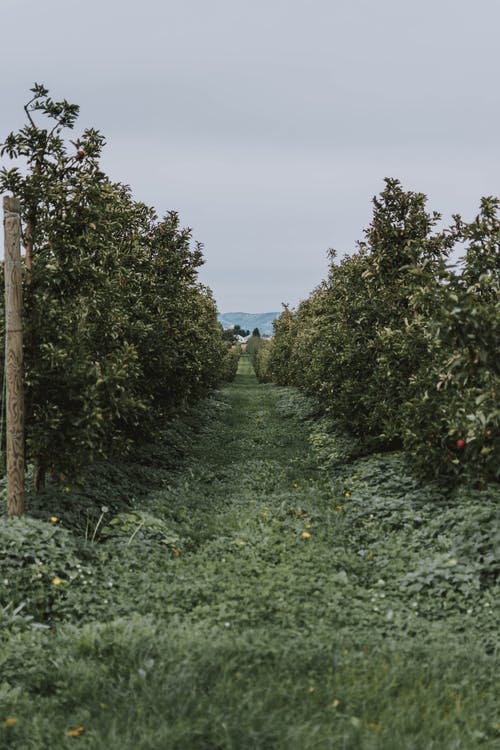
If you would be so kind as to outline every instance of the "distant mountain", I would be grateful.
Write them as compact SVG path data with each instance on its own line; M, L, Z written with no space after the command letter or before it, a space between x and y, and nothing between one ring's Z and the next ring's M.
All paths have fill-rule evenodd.
M280 316L281 312L256 313L256 314L240 312L231 312L227 313L219 313L218 318L224 329L232 328L238 324L242 329L249 330L251 334L255 328L258 328L261 335L274 333L272 324L273 320Z

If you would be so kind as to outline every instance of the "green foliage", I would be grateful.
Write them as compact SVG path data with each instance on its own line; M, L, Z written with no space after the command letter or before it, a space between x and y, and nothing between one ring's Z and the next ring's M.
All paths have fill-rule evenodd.
M329 276L294 313L287 309L275 323L275 334L269 358L269 374L276 383L296 385L318 398L326 412L334 418L339 428L366 442L369 447L391 448L403 445L414 458L413 465L427 475L453 482L470 475L480 483L499 479L500 422L498 403L500 373L498 368L500 283L499 200L491 198L482 199L480 215L469 225L456 216L450 229L435 232L440 215L426 212L424 194L403 191L397 180L388 180L380 198L375 198L373 220L355 254L345 258L337 265L332 251ZM447 256L459 241L466 244L466 259L460 275L447 266Z
M272 348L269 360L269 373L278 385L286 385L292 383L291 372L291 357L297 332L294 315L285 304L284 308L280 317L273 322L275 344Z
M222 340L228 344L228 345L232 345L236 343L237 339L237 338L234 332L234 329L223 329L221 325L221 332Z
M144 511L123 512L110 519L100 532L100 539L118 544L123 544L128 547L133 543L139 545L144 549L149 546L164 545L175 551L179 545L179 538L162 519Z
M222 382L232 382L236 375L239 359L241 355L241 347L238 345L233 345L227 349L226 353L222 362L221 378Z
M255 372L260 383L261 382L269 382L270 378L269 372L270 370L270 365L271 345L269 340L260 340L262 341L261 345L256 348L255 355L253 361Z
M251 360L254 370L259 382L269 382L271 378L269 368L270 367L269 363L271 348L269 340L263 339L259 336L252 335L247 341L246 350Z
M132 199L129 187L110 181L98 165L105 138L97 131L89 128L76 140L65 142L63 130L74 126L79 108L64 102L54 102L44 87L34 86L33 97L26 107L28 126L6 138L1 153L25 164L0 172L0 188L21 198L26 265L24 284L26 422L28 458L36 463L40 473L76 475L85 464L99 457L125 452L139 439L150 438L167 418L205 395L221 380L226 349L221 340L215 305L209 290L197 282L198 267L203 263L201 245L191 246L191 230L182 228L174 211L159 220L152 209ZM41 117L45 126L34 121Z
M7 605L4 614L12 616L22 611L23 619L27 615L39 621L49 620L59 616L66 611L65 603L68 588L82 582L85 570L78 556L75 543L70 533L58 525L57 520L52 523L32 518L0 519L0 603Z
M417 465L439 477L450 478L472 477L481 482L499 480L500 416L498 397L500 386L500 368L498 362L500 335L500 233L498 227L498 200L483 199L481 213L473 223L463 226L463 236L471 242L467 249L463 273L459 276L450 273L442 287L424 287L415 295L415 304L429 305L429 297L436 312L425 325L432 360L416 369L411 381L413 392L405 408L404 438L406 447L413 457Z
M231 330L234 337L238 336L245 337L250 335L250 331L242 328L239 324L235 324L234 326Z

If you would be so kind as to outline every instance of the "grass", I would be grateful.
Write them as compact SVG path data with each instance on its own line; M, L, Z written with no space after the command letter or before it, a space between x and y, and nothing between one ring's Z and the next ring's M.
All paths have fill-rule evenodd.
M235 382L220 392L151 452L146 473L143 460L120 471L102 466L86 487L66 494L47 493L42 504L32 501L32 530L52 526L70 550L71 570L60 569L60 546L31 560L9 570L41 571L40 595L33 596L25 579L10 594L0 646L0 747L22 750L70 747L143 750L341 750L467 750L499 747L497 617L495 606L497 562L492 528L498 491L463 492L448 498L437 486L419 486L398 454L355 458L345 440L330 434L326 423L311 417L311 403L291 390L258 384L244 356ZM91 543L103 502L108 510ZM63 583L50 583L57 574Z

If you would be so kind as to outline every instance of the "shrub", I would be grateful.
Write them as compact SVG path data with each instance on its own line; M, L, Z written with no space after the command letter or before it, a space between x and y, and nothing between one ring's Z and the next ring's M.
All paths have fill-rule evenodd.
M241 354L241 346L230 345L226 350L222 363L222 367L221 378L222 382L232 382L236 375Z
M270 356L271 346L269 341L258 336L252 335L247 342L247 352L249 355L256 375L259 382L268 382L271 380L270 367Z
M295 322L295 317L292 311L285 305L281 315L273 321L273 327L274 331L273 342L268 362L269 373L273 381L280 385L289 385L293 383L293 377L291 371L291 365L297 328Z
M170 529L164 520L144 511L132 511L118 514L109 520L100 533L100 538L105 541L109 541L121 545L129 546L133 543L139 545L143 548L154 546L165 546L177 553L180 542L178 535Z
M12 519L1 518L0 523L0 567L2 571L0 582L0 600L7 604L7 613L14 614L22 611L24 616L28 615L42 621L50 620L65 613L65 601L68 588L82 581L86 571L77 554L76 546L70 533L60 526L56 520L52 523L31 518L24 517Z

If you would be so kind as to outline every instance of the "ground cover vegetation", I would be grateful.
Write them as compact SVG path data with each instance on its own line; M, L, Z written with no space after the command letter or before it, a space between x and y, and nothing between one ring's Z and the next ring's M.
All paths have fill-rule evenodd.
M363 441L367 450L403 447L411 458L411 466L423 474L450 483L472 478L481 486L500 478L500 357L500 201L495 198L482 198L479 215L469 224L456 215L452 227L438 231L439 214L426 211L426 195L404 190L397 180L387 178L385 189L374 201L373 220L355 254L343 258L339 264L332 250L329 277L294 311L286 308L276 322L273 343L255 342L250 348L260 380L295 385L318 398L338 429ZM463 250L463 263L458 269L447 262L451 252L460 246Z
M224 378L234 375L236 360L222 339L211 291L199 283L196 275L203 261L201 245L192 243L190 230L181 227L178 215L171 211L159 219L153 209L133 199L129 187L112 181L103 173L99 162L105 138L93 128L71 141L64 136L77 123L78 107L65 101L54 101L45 87L36 84L26 108L27 124L19 132L8 135L1 147L1 155L15 161L13 168L3 167L0 173L0 191L10 191L21 200L25 254L24 289L26 428L27 458L35 467L36 485L43 485L45 475L72 477L95 459L128 452L137 441L147 440L172 416L204 396ZM3 311L0 317L0 335L3 340Z
M248 356L242 356L236 380L169 426L158 440L131 462L98 464L80 488L52 486L30 499L30 517L1 523L2 625L0 632L0 746L14 750L70 747L118 749L281 750L468 750L497 748L500 725L496 686L498 671L498 553L497 490L462 487L451 492L436 482L423 482L408 474L403 453L358 454L358 439L333 434L316 401L291 388L257 383Z

